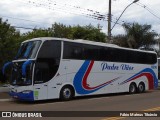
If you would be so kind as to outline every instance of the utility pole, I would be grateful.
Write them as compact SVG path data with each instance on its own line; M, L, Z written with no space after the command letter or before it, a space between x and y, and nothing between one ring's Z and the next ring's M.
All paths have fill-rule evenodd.
M139 1L140 0L135 0L126 7L121 14L111 29L111 16L112 18L111 11L111 0L109 0L109 6L108 19L108 39L110 44L111 42L111 36L112 36L111 32L119 20L120 18L129 6L130 6L135 3Z
M108 39L110 43L111 37L111 0L109 0L109 6L108 19Z
M110 28L110 34L111 32L121 17L128 7L135 3L139 1L140 0L135 0L127 6L123 11L113 26L111 30Z

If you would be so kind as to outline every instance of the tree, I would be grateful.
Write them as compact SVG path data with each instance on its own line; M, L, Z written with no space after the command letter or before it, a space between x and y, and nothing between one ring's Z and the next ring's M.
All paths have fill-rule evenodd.
M22 34L20 38L21 40L21 42L25 40L39 37L52 37L53 35L52 31L48 28L49 29L33 29L33 31Z
M22 34L21 34L13 27L10 24L9 25L7 19L6 21L2 21L2 19L0 19L0 68L2 68L2 67L5 62L13 60L16 55L17 52L21 42L22 42L25 40L38 37L56 37L61 38L78 39L82 39L95 41L100 42L105 42L106 35L103 33L97 28L96 28L90 24L91 25L83 26L78 26L80 25L74 26L69 26L62 24L58 23L54 23L50 28L42 29L34 29L33 31Z
M127 41L127 36L125 35L116 35L118 36L113 36L113 43L111 44L115 44L119 46L129 48L129 45Z
M36 29L31 32L26 33L22 35L22 39L25 40L25 39L29 39L37 37L55 37L60 38L77 39L82 39L95 41L100 42L105 42L106 35L104 33L100 32L100 30L91 25L83 26L78 26L80 25L75 26L71 27L73 26L69 26L62 24L58 23L54 23L51 28L43 29Z
M123 26L126 32L127 41L129 46L132 48L137 49L142 47L146 49L150 49L150 48L156 41L155 42L155 37L159 34L155 33L157 32L151 31L151 25L146 25L148 24L141 25L137 23L129 24L124 23Z
M100 32L101 31L97 28L96 28L90 24L91 25L83 26L84 27L77 25L79 26L76 26L72 28L73 30L73 39L82 39L94 41L99 42L105 42L106 36L104 33Z
M52 26L52 28L49 28L53 31L52 32L53 37L64 38L72 39L73 37L72 28L73 27L62 24L58 23L60 24L54 23Z
M8 61L12 60L16 54L17 48L18 47L20 42L19 43L20 33L16 31L14 27L13 28L10 24L6 23L9 21L5 20L7 21L2 21L1 17L0 20L0 68L2 68L3 64Z

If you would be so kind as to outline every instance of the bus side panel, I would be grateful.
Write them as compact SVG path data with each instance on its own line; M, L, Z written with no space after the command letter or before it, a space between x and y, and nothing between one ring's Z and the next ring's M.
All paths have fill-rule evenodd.
M75 88L76 94L77 96L86 95L102 94L107 93L108 93L129 92L129 86L131 82L135 82L138 87L139 82L144 82L145 86L146 86L146 90L150 89L154 87L152 83L154 79L156 79L154 71L152 70L150 65L133 64L121 63L104 62L88 61L77 61L71 60L68 64L67 68L68 68L67 76L67 80L71 81L73 78L73 84ZM151 76L152 78L151 78L147 76ZM152 85L148 85L148 84L152 84ZM152 76L154 73L153 78ZM75 66L72 65L74 64ZM148 87L151 86L150 88Z
M150 89L149 86L154 87L155 86L149 85L152 81L153 79L157 79L156 71L158 70L154 69L151 69L154 67L150 65L135 64L123 63L103 62L94 61L88 60L62 60L58 71L56 76L50 81L49 80L48 96L49 94L48 99L57 98L59 98L60 91L63 86L67 84L69 84L73 86L75 90L75 96L82 96L91 95L102 94L111 93L128 92L130 83L135 82L138 87L139 82L144 82L145 86L145 89L148 90ZM151 76L151 78L149 77L147 76Z
M56 74L53 79L49 81L48 86L48 99L52 99L59 98L61 87L62 89L63 85L67 84L67 76L66 74L68 70L67 67L69 65L67 65L69 61L67 60L68 61L63 61L63 59L60 63L59 69L58 70ZM72 84L72 83L73 82L69 83Z

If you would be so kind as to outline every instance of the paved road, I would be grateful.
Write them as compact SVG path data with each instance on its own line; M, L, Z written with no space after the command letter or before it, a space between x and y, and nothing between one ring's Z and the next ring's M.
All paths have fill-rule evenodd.
M43 101L34 103L23 102L15 101L11 99L8 99L8 98L7 94L5 98L0 98L0 111L155 111L160 111L160 90L153 90L155 91L151 91L141 94L136 94L132 95L126 94L116 94L99 96L78 98L71 101L64 102L56 100L47 101ZM155 118L146 117L148 118L140 117L137 118L133 117L86 117L72 118L68 117L64 117L62 118L47 118L45 119L60 120L120 120L118 119L133 120L159 120L160 118L154 117ZM94 115L96 114L96 113L90 113ZM101 112L97 112L98 115Z

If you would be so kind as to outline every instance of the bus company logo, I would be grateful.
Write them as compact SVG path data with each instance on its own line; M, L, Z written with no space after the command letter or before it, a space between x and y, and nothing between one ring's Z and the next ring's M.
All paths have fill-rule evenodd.
M102 71L107 70L119 70L119 66L114 65L116 64L109 65L106 63L102 63L101 66L102 67Z
M135 68L127 64L121 64L120 66L113 64L109 65L108 63L102 63L101 65L102 71L107 70L124 70L129 71L134 69Z
M11 112L2 112L2 117L11 117Z
M31 117L37 118L38 117L42 117L42 113L38 112L2 112L0 117L7 118L12 118L10 117L14 118L18 118Z

